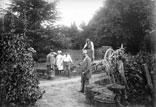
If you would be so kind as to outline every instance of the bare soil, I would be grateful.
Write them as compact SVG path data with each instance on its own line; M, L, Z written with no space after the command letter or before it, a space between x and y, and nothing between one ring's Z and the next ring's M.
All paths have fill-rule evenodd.
M40 107L93 107L93 105L91 105L87 104L85 97L85 95L77 91L81 90L80 89L80 76L75 77L71 78L70 79L66 77L55 77L55 79L54 80L40 81L40 85L41 89L45 90L46 92L41 99L37 102L37 106ZM95 81L100 78L104 78L105 77L105 73L101 73L99 74L95 74L92 76L91 83Z

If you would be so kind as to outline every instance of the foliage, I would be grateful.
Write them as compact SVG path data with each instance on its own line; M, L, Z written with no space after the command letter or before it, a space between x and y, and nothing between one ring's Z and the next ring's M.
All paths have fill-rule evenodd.
M142 45L142 43L146 34L154 28L155 24L155 22L150 22L153 21L153 13L154 1L150 0L125 0L106 0L104 5L98 10L94 16L90 21L83 32L84 37L89 37L95 43L95 47L107 46L111 46L114 48L118 48L121 44L122 43L127 47L127 51L132 53L135 54L141 49Z
M75 48L74 49L78 47L76 47L77 41L79 39L77 39L80 34L79 35L79 31L75 23L72 23L70 27L69 26L65 26L63 25L58 27L59 31L58 29L58 36L57 36L59 40L60 43L58 43L62 45L61 46L60 48L67 49Z
M27 42L29 42L32 47L38 52L37 55L36 59L38 59L39 54L46 54L49 52L50 48L55 48L58 40L56 36L57 36L57 30L54 26L55 21L59 18L58 13L56 9L56 6L57 2L55 1L49 3L44 0L13 0L11 5L8 10L9 11L12 13L11 15L8 11L7 13L9 16L5 15L4 23L5 31L9 30L8 25L9 23L13 23L13 24L16 29L15 28L15 33L21 33L25 32L25 33L27 36ZM8 20L10 16L11 20Z
M134 56L125 54L122 58L124 61L124 66L125 74L128 86L128 89L127 87L126 92L121 94L122 99L124 99L132 103L139 103L146 104L150 102L151 100L151 88L148 84L147 82L146 75L143 65L144 64L146 63L148 66L148 68L151 74L152 70L152 64L151 55L149 53L140 51L136 56ZM118 83L123 84L123 82L120 78L120 74L119 76L117 72L116 74L116 77L118 81Z
M13 0L11 7L7 10L7 14L2 18L0 20L1 25L0 26L0 31L4 32L9 31L7 32L11 32L12 28L13 25L15 29L13 32L17 34L25 32L25 34L27 37L27 41L37 52L35 56L34 60L37 61L41 58L46 57L46 54L48 54L51 48L55 50L62 49L64 49L76 47L75 44L77 43L76 41L78 33L78 29L75 23L72 23L70 27L66 26L55 26L54 24L57 19L59 19L58 13L56 9L57 1L56 1L49 3L43 0Z
M0 72L0 77L1 75L0 82L0 92L1 90L0 97L0 104L1 106L4 104L8 106L25 106L33 104L40 98L42 97L42 93L39 87L38 86L39 83L37 79L36 74L33 67L34 63L31 55L26 49L27 45L25 41L26 38L21 34L7 33L6 34L2 33L1 32L0 45L1 52L0 55L0 65L1 63Z
M41 0L37 2L38 1L30 0L32 1L24 0L14 0L12 5L5 15L3 20L1 19L2 26L1 24L0 29L0 47L1 51L0 56L0 77L1 75L0 82L0 102L0 106L4 105L9 106L26 106L35 104L35 103L38 99L42 97L42 93L39 87L38 86L39 83L34 68L34 62L31 53L27 49L30 45L29 46L30 41L31 41L35 42L35 46L40 44L36 44L36 41L42 40L41 39L46 30L43 29L41 25L42 22L49 19L52 23L54 21L48 18L52 18L54 14L47 16L45 15L51 14L52 11L50 11L51 7L48 3ZM39 11L40 9L42 10L43 8L43 11ZM42 14L45 13L44 15Z

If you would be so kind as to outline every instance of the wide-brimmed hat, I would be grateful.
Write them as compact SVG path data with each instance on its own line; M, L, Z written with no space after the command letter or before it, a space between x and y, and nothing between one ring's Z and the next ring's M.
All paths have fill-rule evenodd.
M55 55L57 55L57 53L55 52L52 53Z
M29 49L28 47L28 51L36 53L35 52L37 51L33 49L35 48L30 47Z

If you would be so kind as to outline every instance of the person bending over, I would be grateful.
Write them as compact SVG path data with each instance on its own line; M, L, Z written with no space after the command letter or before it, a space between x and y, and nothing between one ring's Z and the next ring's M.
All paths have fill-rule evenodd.
M94 52L95 54L94 49L94 45L92 41L88 38L87 37L86 42L82 50L87 50L87 52L92 61L95 59Z

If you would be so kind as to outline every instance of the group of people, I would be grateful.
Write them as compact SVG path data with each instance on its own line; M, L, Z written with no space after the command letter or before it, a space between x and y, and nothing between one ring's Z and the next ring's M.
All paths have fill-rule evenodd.
M74 64L72 59L70 55L67 51L63 53L61 52L63 51L58 51L57 53L52 50L51 51L47 56L47 67L49 74L48 73L49 78L54 77L55 75L55 70L57 74L58 73L61 73L59 72L64 71L68 77L70 77L71 69L70 69L71 64ZM94 46L93 42L89 39L87 37L86 42L82 50L83 56L82 54L83 60L78 64L82 67L81 78L81 88L80 92L84 93L85 89L85 86L89 84L89 79L91 78L92 74L92 62L93 62L95 57L94 54ZM52 72L49 71L53 71L53 75L52 73L51 75Z
M66 51L64 53L60 50L56 52L53 52L55 51L51 49L50 53L47 55L46 61L47 69L47 73L48 79L55 77L55 74L60 74L63 70L65 74L65 75L69 77L70 77L71 68L71 64L74 64L72 59L69 53Z

